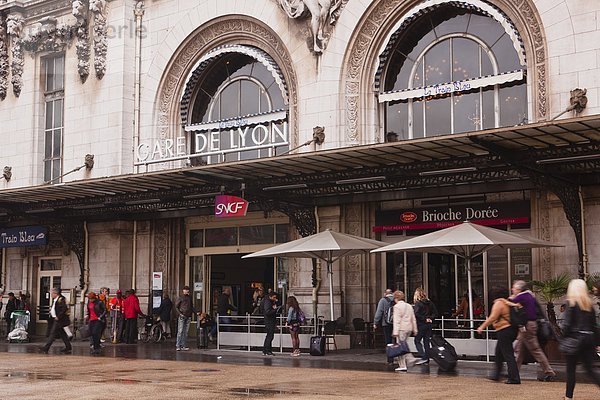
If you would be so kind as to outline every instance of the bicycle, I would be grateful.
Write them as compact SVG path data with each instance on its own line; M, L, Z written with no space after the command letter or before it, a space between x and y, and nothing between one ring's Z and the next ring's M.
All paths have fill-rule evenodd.
M146 316L144 324L144 328L140 332L140 341L147 343L151 342L158 343L163 340L166 340L166 337L164 333L160 322L156 316Z

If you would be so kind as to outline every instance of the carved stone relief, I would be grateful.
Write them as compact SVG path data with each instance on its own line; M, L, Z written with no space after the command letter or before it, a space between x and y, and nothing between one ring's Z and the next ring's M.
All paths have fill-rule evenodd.
M358 255L351 256L347 257L346 256L344 273L345 277L345 282L347 286L360 286L362 281L361 276L361 264L362 256ZM345 232L352 235L359 236L361 235L361 223L360 212L361 208L360 205L350 205L345 207Z
M106 11L107 7L106 0L90 0L89 5L89 10L92 12L94 21L93 32L94 54L94 64L96 76L98 79L102 79L105 75L106 69L107 41L107 13Z
M250 45L255 45L265 51L272 56L284 73L289 92L290 122L292 128L291 147L295 146L298 142L298 123L296 117L298 113L297 82L291 58L285 46L274 32L257 21L236 16L231 16L216 20L197 31L193 35L176 53L162 78L157 101L157 117L158 136L162 138L175 137L179 132L176 127L180 127L179 112L179 97L185 88L187 74L202 55L215 47L229 43L233 39L237 44L241 38L248 41Z
M159 221L154 221L154 261L153 263L155 271L166 271L168 265L167 261L168 251L168 221Z
M16 97L19 97L22 89L22 78L24 63L24 58L22 46L22 35L24 24L24 18L19 14L12 14L7 17L6 24L7 33L10 37L12 62L11 63L11 69L12 75L11 82L13 86L13 92Z
M8 88L9 63L8 52L8 48L7 44L8 38L6 28L6 21L4 16L0 12L0 101L5 100Z
M421 2L416 0L409 1L403 0L377 0L373 6L365 12L364 16L349 43L345 59L346 68L344 73L346 134L347 140L353 143L359 143L361 127L364 122L360 120L361 115L359 111L368 109L372 103L372 93L373 77L371 73L374 61L376 60L381 38L386 37L390 28L401 16L400 11L407 11ZM537 119L542 120L547 119L548 106L547 101L547 89L548 85L546 71L547 53L541 21L535 9L531 4L533 0L500 0L497 6L510 16L528 45L527 52L534 60L530 61L529 69L532 76L536 97L534 101L536 109ZM461 3L469 3L469 0L462 0Z
M75 27L76 31L76 52L78 59L78 73L83 84L89 76L90 62L89 28L88 23L88 8L83 0L74 0L72 6L72 14L76 19L76 23Z

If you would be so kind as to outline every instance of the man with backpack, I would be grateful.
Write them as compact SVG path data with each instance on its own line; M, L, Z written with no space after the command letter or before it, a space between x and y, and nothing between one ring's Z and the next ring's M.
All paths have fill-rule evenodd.
M383 296L380 300L379 300L374 318L373 328L376 330L379 324L382 327L386 346L392 343L393 317L393 310L394 302L393 291L387 288ZM387 360L388 364L392 364L395 359L388 357Z
M537 336L538 327L537 320L538 316L537 307L537 301L531 291L527 289L527 285L525 281L521 280L515 280L511 288L512 296L510 299L512 302L521 304L525 312L527 319L526 324L519 329L517 351L517 364L520 368L524 358L524 349L526 348L543 370L543 375L537 379L543 381L551 381L555 380L556 374L550 365L546 356L540 346Z

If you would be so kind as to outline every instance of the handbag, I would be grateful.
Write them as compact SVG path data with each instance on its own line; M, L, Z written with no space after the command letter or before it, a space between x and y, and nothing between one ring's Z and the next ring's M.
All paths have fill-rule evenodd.
M91 336L91 333L90 328L88 324L84 325L82 325L79 329L79 333L82 339L83 338L87 338Z
M386 347L386 351L387 357L392 358L393 358L404 355L410 352L408 345L406 341L401 341L397 343L388 344Z

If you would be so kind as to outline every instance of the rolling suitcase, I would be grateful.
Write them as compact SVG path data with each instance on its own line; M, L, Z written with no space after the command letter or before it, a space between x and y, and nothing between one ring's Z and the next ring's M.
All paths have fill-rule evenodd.
M430 340L430 346L427 350L428 356L436 362L441 370L446 371L452 371L456 366L458 358L455 348L442 337L435 335Z
M314 336L310 338L310 355L313 356L324 356L325 354L325 346L326 342L325 337L321 336Z

